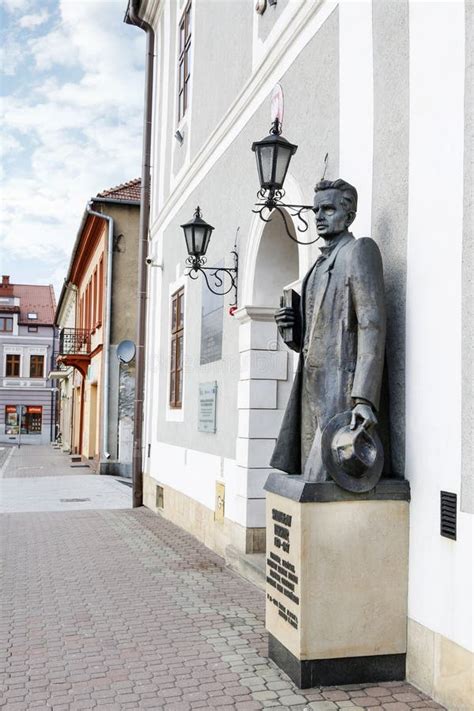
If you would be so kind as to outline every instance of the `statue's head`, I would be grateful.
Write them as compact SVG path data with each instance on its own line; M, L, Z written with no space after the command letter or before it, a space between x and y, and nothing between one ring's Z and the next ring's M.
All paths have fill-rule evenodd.
M348 229L354 220L356 215L358 198L357 191L352 185L341 179L333 181L322 180L315 187L314 209L316 225L318 235L328 239L335 237Z

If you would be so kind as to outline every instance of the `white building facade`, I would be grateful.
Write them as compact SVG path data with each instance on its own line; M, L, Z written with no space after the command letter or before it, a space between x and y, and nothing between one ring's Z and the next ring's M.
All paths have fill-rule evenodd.
M271 92L278 82L284 93L283 136L299 146L285 181L286 203L310 205L327 156L326 179L344 178L359 189L359 210L352 229L356 237L372 235L383 254L388 308L387 375L389 398L392 471L411 483L408 649L408 679L451 709L472 709L473 597L473 442L472 145L472 3L411 0L322 1L278 0L276 4L252 0L142 0L138 12L155 28L156 44L149 256L162 268L149 270L144 452L144 503L187 529L231 561L265 551L265 481L270 471L269 462L297 364L278 336L273 316L284 287L298 284L318 255L317 245L301 246L287 237L277 214L268 224L252 213L259 185L251 145L269 130ZM202 280L186 277L186 251L181 227L200 205L204 219L215 227L207 254L209 266L233 266L231 254L236 238L239 262L237 311L228 312L233 295L210 299ZM441 491L456 497L456 540L440 535ZM202 390L215 392L215 429L204 422ZM313 222L299 240L315 240Z

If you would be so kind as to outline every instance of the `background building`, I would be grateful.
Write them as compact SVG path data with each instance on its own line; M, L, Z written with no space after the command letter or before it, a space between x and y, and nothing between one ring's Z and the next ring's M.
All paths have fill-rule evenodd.
M53 286L12 284L8 275L3 275L0 287L0 358L1 376L0 399L0 442L18 442L20 436L23 443L43 444L54 440L56 436L55 416L56 402L55 389L48 376L52 361L56 335L54 323L55 301Z
M387 371L390 403L391 467L411 483L408 655L409 679L452 709L467 709L472 701L473 585L472 575L474 492L472 464L473 418L472 365L472 171L471 160L473 64L471 47L473 4L469 2L370 1L268 2L196 0L145 0L131 3L153 27L156 36L150 240L149 253L164 268L150 270L144 446L145 502L235 562L265 549L264 484L270 470L268 465L291 384L295 362L277 335L273 315L285 285L297 285L319 252L317 246L300 246L287 237L277 214L268 224L252 213L259 185L251 145L269 130L272 91L278 81L284 92L283 135L299 146L285 181L286 203L311 205L314 185L322 176L328 154L326 179L344 178L358 187L360 208L353 229L355 236L373 235L383 253L388 309ZM240 263L238 310L230 317L227 297L209 306L202 280L191 281L185 274L186 251L180 226L191 218L197 205L215 228L207 255L209 265L232 265L230 254L237 232ZM204 386L216 393L216 429L203 429L200 393ZM442 491L452 496L456 525L455 538L440 534ZM298 222L287 215L295 236L315 239L313 224L305 236L297 232Z
M56 315L56 322L60 330L57 364L62 369L52 374L61 384L61 421L63 428L72 434L63 434L63 445L74 454L79 454L97 471L130 476L132 455L134 384L134 364L120 364L116 353L117 345L123 340L135 340L135 301L136 295L140 180L136 179L112 189L103 191L91 200L84 214L75 243L67 277L59 299Z

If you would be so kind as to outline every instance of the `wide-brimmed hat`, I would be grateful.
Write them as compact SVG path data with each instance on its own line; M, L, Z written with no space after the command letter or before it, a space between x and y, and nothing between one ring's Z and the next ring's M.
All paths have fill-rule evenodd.
M349 410L334 416L323 430L321 445L323 462L329 473L336 483L344 489L352 492L361 493L369 491L378 483L382 472L384 460L383 446L374 425L367 430L358 425L353 431L350 427L353 413Z

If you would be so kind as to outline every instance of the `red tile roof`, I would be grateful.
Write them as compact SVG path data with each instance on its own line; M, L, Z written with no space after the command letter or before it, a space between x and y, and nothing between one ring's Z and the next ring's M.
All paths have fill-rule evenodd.
M56 302L53 285L38 285L10 284L13 289L13 296L20 298L20 308L19 323L33 325L53 325L56 306ZM37 313L37 319L28 319L28 313Z
M112 198L116 200L133 201L140 201L141 178L137 178L101 192L97 194L97 197Z

